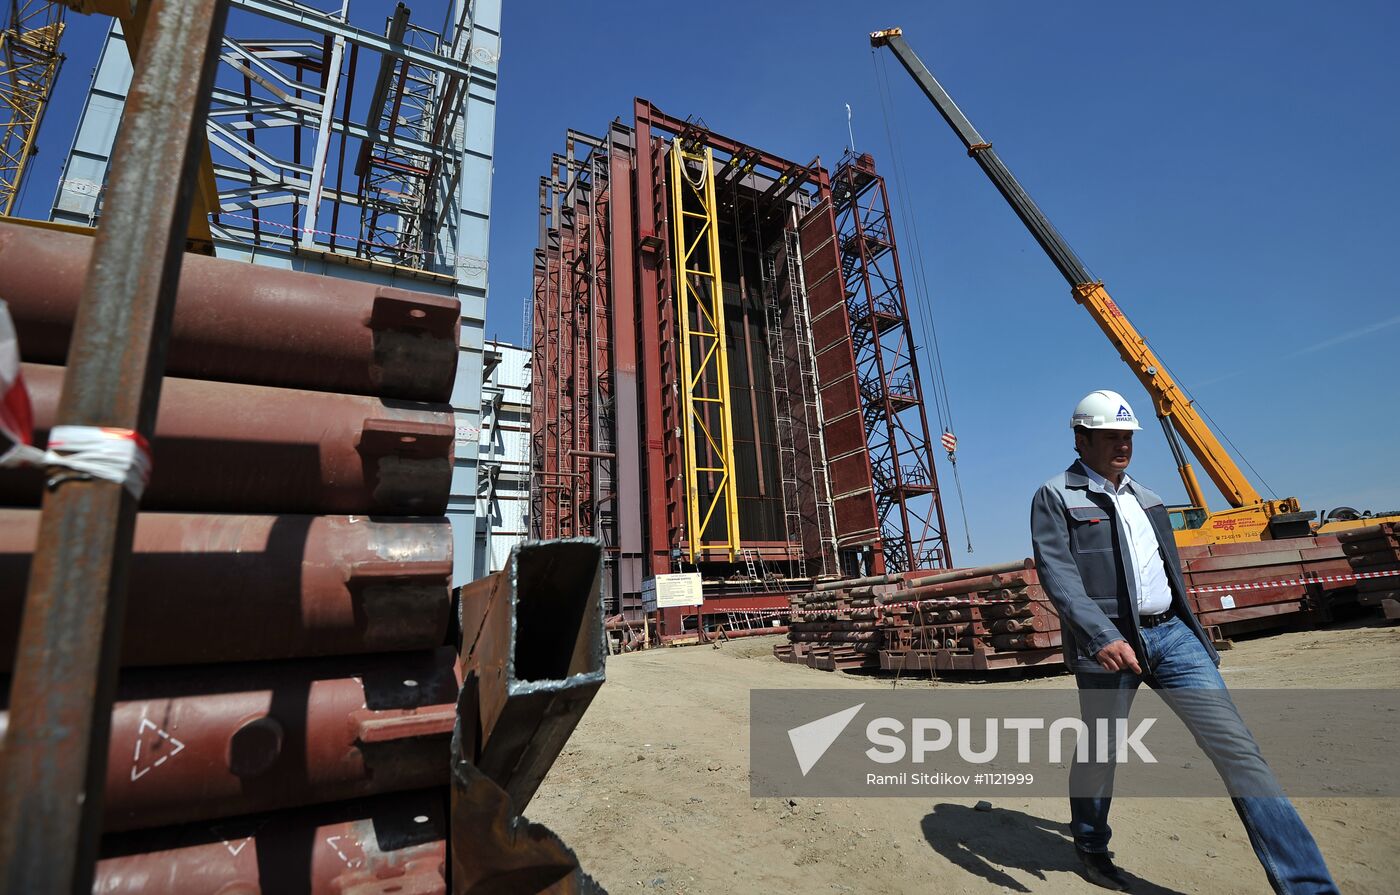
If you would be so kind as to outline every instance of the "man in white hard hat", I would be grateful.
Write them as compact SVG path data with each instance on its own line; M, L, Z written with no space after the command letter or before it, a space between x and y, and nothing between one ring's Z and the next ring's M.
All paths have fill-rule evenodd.
M1032 502L1031 521L1035 559L1040 580L1060 616L1064 659L1076 676L1083 718L1091 731L1099 731L1098 718L1126 718L1137 686L1144 681L1164 694L1221 773L1271 885L1280 893L1334 893L1338 891L1312 836L1278 785L1229 697L1217 668L1220 658L1190 609L1168 513L1160 497L1127 476L1138 420L1127 401L1115 391L1098 390L1081 399L1071 418L1078 461L1040 487ZM1129 881L1109 856L1109 819L1114 765L1073 762L1070 773L1071 830L1085 878L1103 887L1128 891ZM1108 752L1092 754L1116 755L1115 724L1107 724Z

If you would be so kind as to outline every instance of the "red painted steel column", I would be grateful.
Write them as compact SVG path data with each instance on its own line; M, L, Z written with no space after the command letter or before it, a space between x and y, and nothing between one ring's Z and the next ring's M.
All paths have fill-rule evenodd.
M644 574L643 526L648 514L643 506L642 471L642 438L637 363L638 336L636 314L638 294L636 266L640 259L633 220L637 205L633 189L633 177L639 157L634 145L635 134L618 122L610 128L608 143L610 189L608 246L611 259L610 270L613 299L610 308L613 344L615 411L616 494L615 514L620 550L618 569L620 599L629 593L639 595Z
M531 536L535 538L551 537L547 483L551 456L547 448L547 404L551 379L549 375L548 333L547 264L545 256L549 238L548 204L546 198L546 181L541 177L539 189L539 205L538 240L533 259L533 314L531 328L532 353L531 362L531 462L530 466L531 518Z
M660 316L661 289L657 281L664 275L667 238L658 215L657 199L664 187L657 182L658 166L649 117L650 105L639 99L635 104L636 200L640 274L638 284L638 303L640 308L643 369L642 392L644 411L644 450L647 485L646 489L647 547L651 575L669 573L671 544L670 540L668 503L671 486L667 479L664 441L674 435L665 431L663 412L664 392L675 385L663 381L661 370L661 342L662 328Z
M640 310L643 360L642 395L645 418L643 451L647 481L645 504L648 535L649 572L652 576L670 572L670 551L677 546L672 528L671 487L667 465L666 441L674 437L665 427L665 392L675 384L664 381L662 371L662 296L669 294L664 283L668 240L658 202L664 202L664 182L649 118L650 104L637 98L635 106L637 239L639 264L638 301ZM677 625L677 613L660 612L658 636Z
M600 538L604 549L603 603L621 608L617 566L620 552L617 535L616 402L615 375L613 366L612 297L612 263L608 248L608 224L612 190L607 141L590 139L587 159L589 191L587 199L589 312L591 338L590 365L590 384L593 391L591 423L589 435L593 455L586 460L591 488L590 512L595 535Z
M546 503L544 536L548 539L562 535L562 523L560 517L560 474L563 470L559 463L559 416L558 409L561 398L562 382L559 347L560 342L559 317L557 201L552 192L552 178L542 181L542 196L550 225L544 256L546 350L546 362L542 373L545 377L545 467L548 473L539 487L544 490Z

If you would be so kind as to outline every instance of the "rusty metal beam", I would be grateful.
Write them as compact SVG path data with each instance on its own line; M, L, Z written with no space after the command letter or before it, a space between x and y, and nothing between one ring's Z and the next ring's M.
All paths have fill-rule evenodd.
M507 792L455 749L458 738L454 736L450 826L450 861L453 895L536 895L541 892L550 895L601 895L605 891L581 870L576 856L553 832L518 815Z
M645 119L648 129L670 133L675 136L693 138L731 155L742 155L753 163L764 166L779 175L795 171L804 181L809 177L815 182L816 161L807 167L766 152L687 121L678 119L663 112L648 100L639 97L633 100L639 122Z
M184 260L170 339L167 372L171 375L432 401L449 400L456 369L460 303L455 299L347 280L193 255ZM0 221L0 293L8 303L26 360L54 364L65 363L80 297L84 292L94 240Z
M142 513L137 518L128 587L128 606L122 646L122 666L179 665L430 649L447 642L451 602L452 539L447 519L378 520L341 516L208 515L177 513ZM38 541L38 511L0 508L0 674L11 668L32 553Z
M443 405L417 404L360 396L167 377L162 388L159 417L151 443L157 462L143 501L144 508L214 512L250 512L439 515L445 512L450 488L454 427L451 409ZM62 367L28 364L22 366L33 406L36 444L44 444L58 413L60 392L69 378ZM37 470L0 470L0 503L35 505L43 491L43 474Z
M0 860L6 892L89 892L101 825L110 715L125 607L125 580L138 500L120 483L69 478L47 492L11 688L10 724L0 765ZM116 427L147 435L152 433L183 251L182 234L189 219L217 51L227 14L226 0L157 0L152 11L115 148L106 212L74 327L69 376L57 416L64 424Z
M460 593L462 643L460 669L463 685L459 713L464 719L460 754L508 792L516 811L523 811L604 679L606 647L600 591L602 550L596 539L567 539L548 542L527 542L516 547L503 571L463 587Z

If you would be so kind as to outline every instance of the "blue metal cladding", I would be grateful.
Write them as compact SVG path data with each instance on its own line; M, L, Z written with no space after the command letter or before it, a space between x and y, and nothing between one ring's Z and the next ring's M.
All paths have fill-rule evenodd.
M215 229L215 254L219 257L451 296L461 301L460 353L451 403L457 420L451 493L447 514L452 523L454 543L454 586L473 580L475 569L478 439L481 422L483 348L489 277L489 218L495 131L495 110L500 42L501 0L456 0L453 12L470 11L470 37L463 62L471 71L462 114L451 133L446 135L460 162L455 184L445 175L434 187L455 190L455 213L442 215L443 225L432 236L433 259L425 268L443 277L422 277L385 265L348 265L320 252L295 252L288 239L255 245ZM119 24L114 23L104 42L50 214L52 220L92 226L100 213L101 194L133 69ZM353 252L353 244L336 247L335 254Z

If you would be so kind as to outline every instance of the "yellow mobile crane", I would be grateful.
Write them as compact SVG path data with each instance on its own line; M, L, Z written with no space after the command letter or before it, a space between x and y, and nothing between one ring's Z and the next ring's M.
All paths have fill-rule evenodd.
M1099 281L1094 280L1088 270L956 104L906 43L899 27L871 33L871 45L889 48L949 124L1071 286L1074 299L1086 308L1151 396L1191 504L1169 508L1179 546L1306 536L1313 533L1314 512L1303 512L1297 499L1267 500L1261 497L1192 405L1192 401L1175 382ZM1191 463L1180 442L1199 460L1231 508L1211 511ZM1325 524L1323 531L1379 522L1379 516Z

